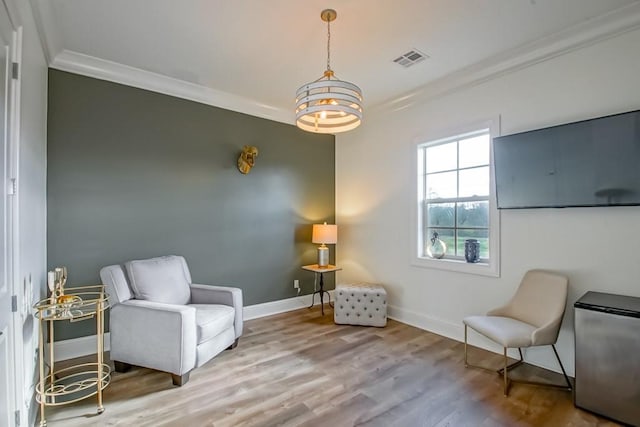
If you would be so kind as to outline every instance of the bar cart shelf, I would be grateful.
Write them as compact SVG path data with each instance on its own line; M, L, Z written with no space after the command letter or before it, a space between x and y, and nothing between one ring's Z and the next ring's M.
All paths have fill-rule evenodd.
M70 293L53 303L53 297L42 300L34 306L36 319L39 319L39 370L40 378L36 388L36 397L40 407L40 427L46 426L45 407L63 405L75 402L97 395L97 413L101 414L104 410L102 399L102 392L110 381L110 366L104 362L104 311L109 308L109 296L105 293L104 284L71 288L67 289ZM79 364L61 369L55 369L54 340L54 323L60 321L76 322L95 318L96 326L96 362ZM48 358L46 361L44 351L45 345L49 345ZM49 343L44 342L45 330L48 330ZM50 367L45 374L46 365Z

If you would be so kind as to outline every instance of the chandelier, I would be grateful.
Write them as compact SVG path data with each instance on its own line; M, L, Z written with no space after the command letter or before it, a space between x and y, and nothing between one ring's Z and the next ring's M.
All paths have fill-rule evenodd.
M334 134L354 129L360 125L362 118L362 93L360 88L352 83L340 80L336 76L330 65L330 42L331 38L330 23L336 19L338 13L332 9L322 10L321 18L327 25L327 67L322 77L299 88L296 93L296 125L301 129L309 132Z

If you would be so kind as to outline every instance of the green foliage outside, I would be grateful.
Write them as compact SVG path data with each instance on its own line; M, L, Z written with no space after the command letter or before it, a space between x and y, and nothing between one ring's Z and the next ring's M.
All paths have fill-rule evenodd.
M430 246L434 231L438 233L439 237L447 246L447 256L464 256L465 239L477 239L480 245L480 258L489 258L489 240L488 236L489 212L488 201L479 202L449 203L427 203L427 231L425 244Z

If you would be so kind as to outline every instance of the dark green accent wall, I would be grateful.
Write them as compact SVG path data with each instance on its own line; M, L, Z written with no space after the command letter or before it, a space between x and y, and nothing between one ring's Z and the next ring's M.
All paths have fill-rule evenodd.
M69 286L99 283L99 269L104 265L169 254L184 255L195 283L233 285L243 289L245 306L296 296L292 281L299 278L304 294L313 290L313 274L300 269L301 265L315 263L316 247L311 242L311 224L322 221L335 222L335 149L333 136L306 133L293 126L148 91L50 69L49 77L47 179L48 217L48 267L68 266ZM244 144L258 146L259 154L255 166L248 175L241 174L236 167L237 158ZM94 322L85 321L58 327L56 340L73 338L94 333ZM333 275L327 275L329 289L333 287Z

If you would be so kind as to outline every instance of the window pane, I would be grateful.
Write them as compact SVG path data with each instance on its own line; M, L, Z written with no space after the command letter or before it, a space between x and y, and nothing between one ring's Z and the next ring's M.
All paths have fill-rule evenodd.
M489 194L490 183L489 166L481 167L465 170L461 170L459 173L460 185L460 190L459 197L484 196L488 196Z
M487 259L489 258L489 233L487 229L467 230L459 229L457 235L457 247L458 255L464 256L464 245L466 239L475 239L479 241L480 247L480 258Z
M427 247L431 245L431 241L434 232L438 232L438 238L444 242L447 248L445 256L451 256L455 255L455 229L437 228L427 228L427 232L424 239L424 247L423 256L426 256L427 252Z
M472 228L487 228L489 225L489 201L482 201L480 202L457 203L457 227Z
M426 152L426 172L429 173L455 169L457 168L457 151L456 142L453 142L430 147L427 147Z
M459 141L459 167L462 168L484 165L489 165L490 145L490 139L489 134L487 134L465 139Z
M455 203L427 203L427 225L430 227L455 227L455 211L454 213Z
M426 199L449 198L453 198L457 197L457 172L453 171L454 172L444 172L427 175Z

